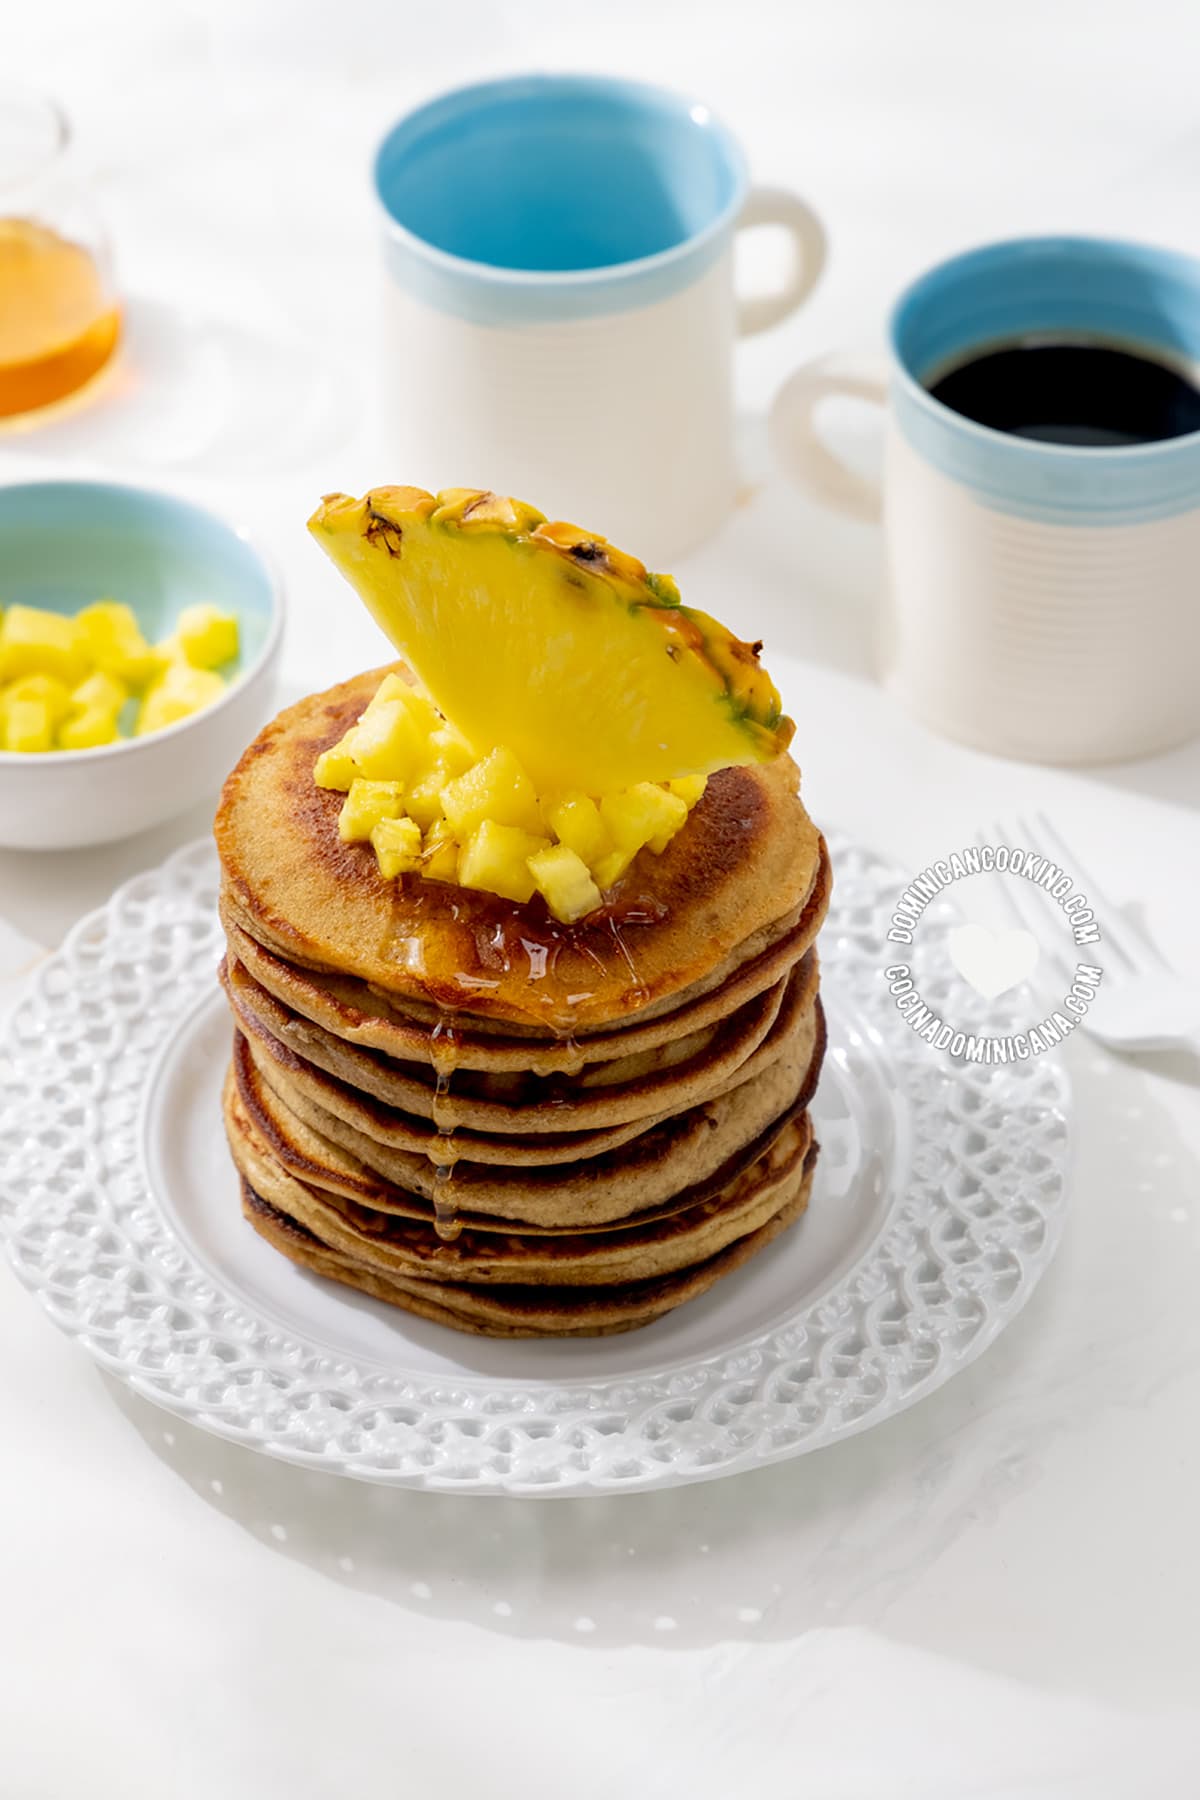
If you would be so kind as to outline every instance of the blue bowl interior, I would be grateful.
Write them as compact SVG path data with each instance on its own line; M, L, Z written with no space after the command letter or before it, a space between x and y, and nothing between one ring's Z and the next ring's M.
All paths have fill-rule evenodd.
M737 201L742 184L741 154L707 110L673 94L629 82L581 77L521 77L457 91L437 99L403 119L383 142L376 160L376 183L384 208L399 225L441 251L474 262L511 270L560 272L599 269L652 256L685 242L719 220Z
M104 597L124 602L134 610L145 636L153 642L171 633L183 607L207 601L236 614L240 625L240 657L222 673L233 674L255 663L271 632L275 609L273 584L258 554L225 523L191 504L159 493L94 483L56 482L0 487L0 608L18 602L69 615Z

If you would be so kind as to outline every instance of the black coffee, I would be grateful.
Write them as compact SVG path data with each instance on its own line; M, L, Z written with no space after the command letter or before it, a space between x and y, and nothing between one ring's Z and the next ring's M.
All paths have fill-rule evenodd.
M1114 447L1152 443L1200 430L1200 392L1185 373L1141 353L1085 342L1050 342L1039 340L998 346L983 352L926 384L932 396L968 419L1006 433L1052 443L1086 447Z

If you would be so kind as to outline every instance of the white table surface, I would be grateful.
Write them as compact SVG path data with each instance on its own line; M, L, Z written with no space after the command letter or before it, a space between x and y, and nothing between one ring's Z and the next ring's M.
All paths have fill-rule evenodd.
M173 1421L101 1376L6 1276L0 1284L0 1791L5 1800L382 1795L763 1795L841 1800L1200 1793L1200 1064L1176 1057L1117 1060L1081 1042L1071 1047L1080 1132L1072 1221L1060 1259L1025 1315L981 1362L920 1408L844 1446L752 1476L658 1495L574 1502L483 1502L375 1490L274 1464ZM99 172L148 381L98 437L68 426L0 438L0 481L65 470L154 478L253 522L286 571L292 608L284 680L297 692L379 659L379 638L307 541L302 523L320 491L422 476L381 463L368 410L376 265L363 163L393 114L435 87L524 65L615 69L703 91L743 133L759 176L800 185L830 224L832 264L804 314L739 352L754 495L718 540L679 571L689 597L784 654L808 805L915 869L995 819L1040 804L1180 966L1199 978L1200 747L1084 777L1001 763L945 745L899 715L871 681L877 543L761 475L761 410L789 367L834 344L877 339L889 294L926 261L971 241L1026 229L1095 228L1200 247L1196 73L1200 17L1189 4L786 4L411 4L409 0L44 4L4 18L5 63L63 95ZM113 849L58 856L0 856L0 914L45 944L121 879L207 826L205 808L167 830ZM338 376L324 413L289 426L276 391L306 337ZM862 455L867 426L847 413L842 430Z

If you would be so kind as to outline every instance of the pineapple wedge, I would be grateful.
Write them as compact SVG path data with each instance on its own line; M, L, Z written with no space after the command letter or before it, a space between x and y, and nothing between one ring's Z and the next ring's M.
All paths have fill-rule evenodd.
M595 794L772 759L785 750L794 731L771 681L758 663L758 646L742 643L709 616L682 606L675 584L597 537L571 525L550 523L525 504L476 490L450 490L436 497L417 488L384 487L359 498L328 494L308 524L315 538L356 590L440 709L480 754L502 746L512 753L541 795L572 790Z

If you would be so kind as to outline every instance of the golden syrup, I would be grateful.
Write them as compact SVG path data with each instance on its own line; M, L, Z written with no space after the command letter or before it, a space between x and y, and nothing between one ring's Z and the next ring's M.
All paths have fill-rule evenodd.
M435 1165L434 1229L441 1241L452 1242L461 1234L462 1227L452 1186L457 1151L452 1141L454 1132L453 1113L447 1106L451 1080L458 1061L459 1038L452 1016L444 1013L437 1021L431 1033L431 1056L435 1073L435 1085L432 1108L433 1121L437 1131L438 1143Z
M108 296L101 271L87 250L32 220L0 217L0 417L31 411L76 392L110 359L120 335L120 315Z
M609 930L615 947L628 973L631 985L629 993L630 1004L628 1010L635 1011L646 1005L649 999L649 990L641 980L632 954L622 929L622 924L627 922L611 915L608 920Z

